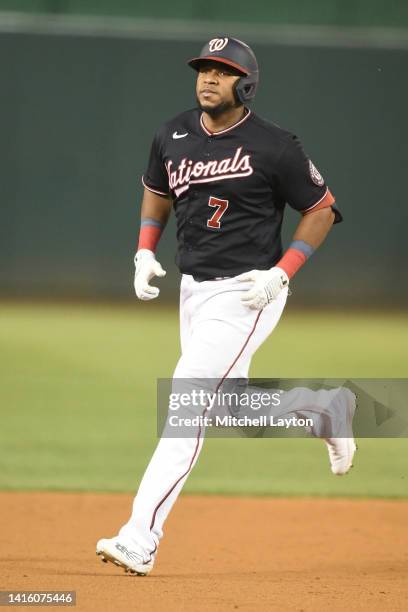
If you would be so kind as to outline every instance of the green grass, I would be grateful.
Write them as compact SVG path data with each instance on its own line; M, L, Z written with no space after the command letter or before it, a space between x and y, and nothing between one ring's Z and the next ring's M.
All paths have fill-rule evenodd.
M134 491L156 444L156 378L171 376L179 354L177 311L154 302L146 306L136 302L134 306L46 305L0 304L0 489L15 489ZM300 439L206 440L203 453L185 488L188 492L275 495L327 495L405 497L408 492L408 443L406 439L360 439L355 467L346 478L336 478L329 473L325 446L318 440ZM278 328L255 356L251 372L252 377L406 377L408 373L408 334L407 317L403 315L288 311Z

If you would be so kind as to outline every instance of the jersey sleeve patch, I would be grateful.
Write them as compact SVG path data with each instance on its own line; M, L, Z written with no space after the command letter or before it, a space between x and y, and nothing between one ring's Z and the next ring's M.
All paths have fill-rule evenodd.
M309 158L309 170L311 179L315 185L319 186L323 186L325 181L320 173L311 160Z

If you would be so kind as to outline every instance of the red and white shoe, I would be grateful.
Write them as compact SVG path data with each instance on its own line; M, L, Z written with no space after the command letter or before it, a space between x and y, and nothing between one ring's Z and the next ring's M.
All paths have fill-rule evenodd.
M145 553L134 544L121 537L115 537L108 539L102 539L97 542L96 549L96 554L101 557L102 562L110 562L124 569L125 573L129 573L133 575L146 576L153 569L154 561L154 555Z
M353 464L353 460L354 454L357 449L353 435L352 422L356 407L356 396L347 387L340 390L336 399L339 405L337 409L341 412L342 425L341 429L348 437L342 437L324 438L328 451L331 468L332 473L336 475L344 475L349 471Z

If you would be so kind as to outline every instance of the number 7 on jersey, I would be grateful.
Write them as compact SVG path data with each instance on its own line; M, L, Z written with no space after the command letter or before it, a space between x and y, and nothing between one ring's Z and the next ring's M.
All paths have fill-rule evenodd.
M207 220L207 227L215 229L220 229L221 225L221 218L227 209L229 205L229 201L227 200L217 198L211 195L209 199L208 205L217 209L211 217L211 218Z

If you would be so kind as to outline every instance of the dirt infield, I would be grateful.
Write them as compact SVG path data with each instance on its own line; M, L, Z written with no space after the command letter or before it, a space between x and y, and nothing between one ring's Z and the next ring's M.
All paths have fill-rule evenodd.
M76 590L77 609L162 611L225 610L333 611L342 610L408 610L408 501L234 498L186 496L180 498L166 525L166 532L153 573L145 578L128 576L110 564L103 564L94 554L95 542L101 536L111 537L127 518L132 498L126 495L44 493L0 493L1 590Z

